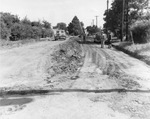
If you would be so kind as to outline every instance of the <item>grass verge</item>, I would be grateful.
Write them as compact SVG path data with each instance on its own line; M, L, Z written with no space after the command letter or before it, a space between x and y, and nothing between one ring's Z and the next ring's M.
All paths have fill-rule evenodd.
M124 52L127 54L128 54L133 57L134 57L143 61L149 65L150 65L150 43L142 44L134 44L127 42L123 42L119 43L114 43L113 45L115 48Z
M49 40L51 38L47 39L49 38L42 38L40 39L27 39L15 41L11 41L3 40L0 39L0 49L11 48L17 47L21 46L25 44L29 44L37 42Z

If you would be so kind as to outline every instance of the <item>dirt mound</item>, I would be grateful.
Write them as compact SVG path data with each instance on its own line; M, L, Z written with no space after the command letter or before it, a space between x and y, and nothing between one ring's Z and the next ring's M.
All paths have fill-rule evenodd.
M69 74L70 75L75 73L81 65L83 60L82 51L80 44L77 42L75 38L73 38L68 41L60 45L56 46L55 50L51 56L51 61L52 66L49 66L46 71L47 71L48 74L52 77L57 76L55 75L67 74L65 75Z

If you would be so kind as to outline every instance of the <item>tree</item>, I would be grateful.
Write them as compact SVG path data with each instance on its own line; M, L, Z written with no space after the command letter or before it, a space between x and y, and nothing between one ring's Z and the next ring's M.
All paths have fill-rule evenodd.
M23 39L30 38L28 39L32 38L32 29L31 25L23 25Z
M56 28L63 30L67 30L67 27L65 23L61 22L59 24L58 22Z
M12 27L11 26L15 23L19 23L20 21L17 15L11 15L10 13L6 13L0 12L0 16L2 17L0 17L6 25L6 26L8 29Z
M1 39L5 39L9 40L9 38L11 35L11 28L13 25L13 24L17 23L21 22L20 21L17 15L11 15L10 13L6 13L0 12L0 35Z
M32 28L34 26L38 27L42 27L42 23L41 25L40 21L35 21L31 22L31 24Z
M22 24L18 23L17 23L13 24L13 26L11 28L11 40L15 41L21 39L23 36L23 29L24 29Z
M122 14L123 4L123 0L114 0L111 7L108 11L106 10L104 14L105 18L104 16L105 25L104 23L104 28L107 28L113 31L115 31L115 29L121 29L122 19ZM128 0L129 4L128 9L129 17L128 24L131 25L133 23L143 15L143 10L145 7L146 5L147 7L148 0ZM125 11L125 15L127 12L127 8ZM126 2L128 1L126 0L125 0ZM126 21L125 19L125 21L124 24Z
M38 28L40 27L34 26L32 28L32 38L40 38L42 34L42 29Z
M31 25L31 21L26 17L22 20L21 19L21 23L25 25Z
M48 37L52 36L51 24L48 22L44 20L42 23L39 21L35 21L31 22L26 16L24 19L20 20L17 15L11 15L10 13L6 13L0 12L0 39L6 39L10 40L9 39L14 41L17 40L23 40L29 38L27 39L33 38Z
M32 38L32 22L26 17L22 20L21 21L21 25L23 26L22 31L22 37L20 38L24 39L28 38Z
M44 20L43 23L43 27L47 29L51 29L51 25L48 21Z
M145 43L150 42L150 20L137 20L133 25L132 23L131 30L133 34L133 39L135 43Z
M102 29L98 28L94 25L95 26L87 26L86 28L88 33L91 35L95 33L102 31L100 30Z
M67 26L69 34L78 35L84 34L83 33L83 25L82 27L81 23L77 17L78 16L75 16L72 21L73 22L69 23L68 28Z
M7 27L3 20L0 20L0 39L7 39L8 40L10 35L10 31Z

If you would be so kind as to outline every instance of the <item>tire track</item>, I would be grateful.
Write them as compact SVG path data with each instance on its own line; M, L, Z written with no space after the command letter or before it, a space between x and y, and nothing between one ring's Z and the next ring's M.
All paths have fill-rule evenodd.
M106 57L99 52L93 47L92 46L90 47L89 45L89 49L93 49L91 50L96 53L96 59L93 60L96 60L95 63L96 64L99 69L100 67L100 71L101 69L102 71L106 68L107 64L107 60ZM100 60L99 61L99 59L100 59ZM94 63L94 62L93 61L93 63Z
M108 74L106 75L112 74L117 70L116 65L112 59L112 57L101 49L100 47L91 47L93 51L95 51L98 55L97 59L96 57L97 62L98 62L100 63L96 65L100 66L97 68L100 68L103 72L103 74ZM99 61L102 60L102 62Z
M123 61L125 60L121 59L121 57L116 54L113 50L105 49L106 50L102 49L101 49L97 47L97 51L98 50L103 53L103 55L107 58L108 64L109 64L107 69L109 68L109 66L110 64L110 68L112 66L114 66L114 69L112 69L111 73L118 71L120 72L124 72L124 68L125 69L129 67L129 65L126 61L125 63L120 61L124 60Z

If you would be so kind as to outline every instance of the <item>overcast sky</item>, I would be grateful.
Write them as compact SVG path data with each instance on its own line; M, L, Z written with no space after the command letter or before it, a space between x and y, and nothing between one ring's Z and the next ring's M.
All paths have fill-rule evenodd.
M107 0L0 0L0 12L8 12L15 15L18 15L21 19L25 17L25 16L32 21L35 20L46 20L52 24L52 26L56 25L59 22L63 22L67 24L72 20L75 15L79 18L80 21L84 21L82 22L86 25L85 26L91 25L93 18L96 22L95 17L96 15L99 16L98 19L98 26L103 26L104 21L103 20L103 16L104 12L107 8ZM108 0L111 1L113 0Z

